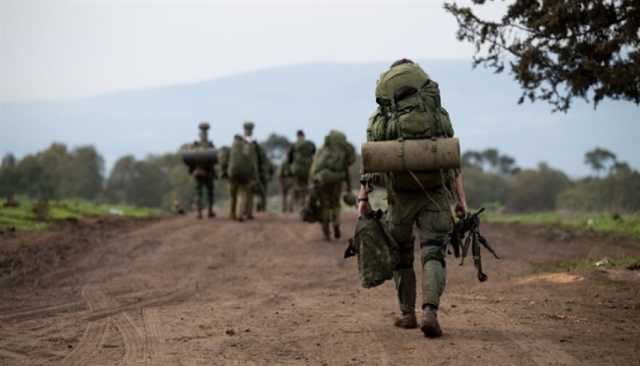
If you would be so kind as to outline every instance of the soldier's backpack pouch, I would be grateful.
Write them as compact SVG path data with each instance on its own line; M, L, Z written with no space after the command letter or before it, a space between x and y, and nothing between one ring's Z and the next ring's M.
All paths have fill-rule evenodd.
M366 214L359 217L356 224L354 237L349 242L349 246L344 254L345 258L352 256L357 255L358 265L358 271L361 284L364 288L371 288L380 285L393 277L393 270L396 266L397 258L396 252L397 247L385 228L384 213L380 210L375 211L371 211Z

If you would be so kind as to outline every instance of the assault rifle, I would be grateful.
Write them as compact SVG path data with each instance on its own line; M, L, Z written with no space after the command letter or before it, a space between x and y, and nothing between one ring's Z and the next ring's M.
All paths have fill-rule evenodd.
M484 246L496 259L500 259L497 254L486 239L480 232L480 220L479 215L484 211L483 207L473 214L468 214L455 223L453 230L449 236L450 242L456 258L461 258L460 265L463 265L464 260L468 253L469 247L471 248L474 264L477 270L477 277L480 282L486 281L489 277L483 272L481 258L481 246Z

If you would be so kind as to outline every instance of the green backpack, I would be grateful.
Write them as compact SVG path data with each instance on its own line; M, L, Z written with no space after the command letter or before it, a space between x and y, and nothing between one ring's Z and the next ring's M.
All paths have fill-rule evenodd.
M350 239L348 247L343 257L347 258L356 255L358 256L358 271L361 284L364 288L370 288L378 286L393 277L393 271L397 263L397 255L398 245L388 233L384 225L384 213L380 210L375 211L370 211L359 217L356 223L354 238Z
M311 169L311 176L313 181L317 182L321 185L334 184L346 180L346 172L351 160L349 151L346 147L347 142L344 134L338 131L332 130L325 138L325 143L316 154Z
M253 143L250 143L240 136L236 136L229 152L228 165L228 176L232 179L241 182L247 182L257 177L257 155L256 148Z
M293 157L293 161L290 168L293 175L299 178L305 179L309 176L310 170L316 149L314 144L308 140L299 141L293 146L294 152Z
M433 139L443 137L453 137L454 133L448 113L441 105L440 94L438 84L427 75L418 64L407 62L393 67L381 75L376 88L376 100L379 106L370 118L367 133L368 141L380 141L402 139ZM393 173L387 174L388 181L395 190L402 191L413 191L440 186L444 183L448 175L438 171L425 171L423 172L413 172L420 182L420 185L410 173Z

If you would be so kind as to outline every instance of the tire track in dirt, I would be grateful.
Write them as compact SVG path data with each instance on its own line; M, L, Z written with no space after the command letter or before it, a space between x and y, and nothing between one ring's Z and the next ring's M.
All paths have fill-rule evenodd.
M170 359L166 354L162 352L162 333L160 329L161 323L158 310L154 308L145 308L142 312L146 336L145 341L145 346L147 350L148 356L144 363L149 366L156 365L166 365L170 364Z
M121 364L126 365L138 365L139 361L145 359L144 336L125 312L118 312L116 316L111 316L90 320L87 326L78 346L60 362L60 365L88 365L99 353L104 343L108 327L112 324L118 329L124 343L125 351L124 357ZM115 307L116 302L96 286L88 286L82 289L82 296L85 300L91 312L102 311Z

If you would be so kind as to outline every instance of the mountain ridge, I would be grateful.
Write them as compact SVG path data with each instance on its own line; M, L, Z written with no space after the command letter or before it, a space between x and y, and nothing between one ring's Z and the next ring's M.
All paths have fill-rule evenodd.
M112 92L93 96L59 100L0 103L0 122L9 133L0 137L1 153L13 152L20 156L46 147L53 141L62 141L71 145L94 144L105 157L109 167L122 155L132 153L138 157L174 150L183 143L196 139L198 121L207 120L212 123L212 138L217 145L227 144L246 118L256 121L256 136L261 139L273 131L293 138L294 131L302 127L317 144L331 128L342 129L355 144L364 142L367 118L375 106L373 95L376 79L389 63L371 63L309 63L287 66L279 66L196 82ZM575 176L589 173L582 161L584 152L596 146L608 148L635 167L640 166L640 159L635 152L635 138L640 137L640 108L630 103L606 101L595 112L591 105L578 100L568 114L550 113L551 106L543 103L516 105L521 92L515 82L505 75L497 75L480 68L472 70L470 62L462 60L421 60L421 64L441 88L443 103L450 113L464 149L479 149L494 147L514 157L525 168L543 160Z

